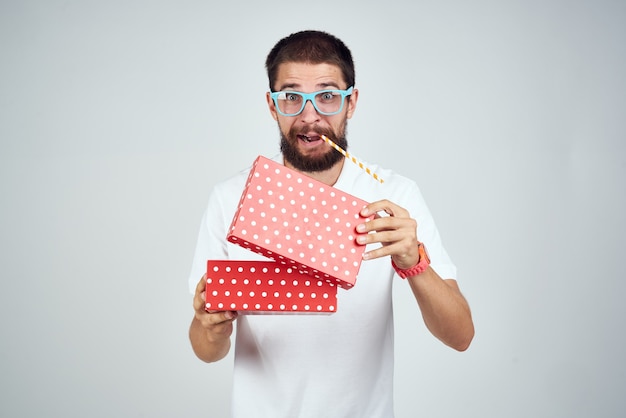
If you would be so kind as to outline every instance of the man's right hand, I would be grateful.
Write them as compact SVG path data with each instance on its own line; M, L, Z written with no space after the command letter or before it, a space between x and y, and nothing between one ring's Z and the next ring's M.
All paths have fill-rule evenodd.
M193 301L193 305L195 313L189 332L192 345L194 351L197 356L204 361L211 362L219 360L225 356L230 348L230 337L233 331L233 323L237 318L239 314L235 311L207 311L205 307L206 275L204 275L197 285Z

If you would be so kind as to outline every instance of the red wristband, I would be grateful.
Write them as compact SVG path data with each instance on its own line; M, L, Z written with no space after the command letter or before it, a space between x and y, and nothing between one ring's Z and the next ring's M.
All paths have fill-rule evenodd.
M420 242L418 242L418 249L419 259L418 263L414 266L408 269L400 269L395 263L392 258L391 262L393 267L399 276L404 279L418 275L424 272L428 268L430 264L430 260L424 245Z

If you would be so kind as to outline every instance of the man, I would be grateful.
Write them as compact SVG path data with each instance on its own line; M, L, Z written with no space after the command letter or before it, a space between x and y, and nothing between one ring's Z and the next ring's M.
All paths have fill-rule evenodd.
M235 417L393 417L393 350L392 283L400 280L394 273L406 278L418 304L424 321L431 333L445 344L457 350L466 350L475 334L469 307L456 282L456 270L443 247L434 222L415 183L388 170L376 169L385 182L382 186L320 138L325 135L347 150L346 125L355 112L358 98L351 53L342 41L324 32L305 31L290 35L278 42L268 55L266 65L271 90L266 97L270 113L278 123L281 139L281 155L273 160L371 203L361 211L364 220L357 228L357 243L366 246L356 285L350 290L338 290L338 311L331 315L240 315L233 311L206 312L204 305L205 276L198 282L206 267L206 259L260 259L258 255L226 242L227 229L237 208L249 169L214 187L202 222L189 285L195 293L193 304L195 311L189 333L194 352L204 362L215 362L226 356L231 347L231 335L236 320L236 339L232 409ZM374 219L364 222L373 213Z

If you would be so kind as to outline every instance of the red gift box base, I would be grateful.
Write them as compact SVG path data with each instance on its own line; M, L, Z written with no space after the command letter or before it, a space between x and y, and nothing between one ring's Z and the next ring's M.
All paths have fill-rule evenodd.
M220 311L231 310L246 314L306 313L311 314L323 313L327 314L335 312L337 307L337 286L322 279L317 279L277 262L268 261L207 260L207 280L205 296L206 311Z

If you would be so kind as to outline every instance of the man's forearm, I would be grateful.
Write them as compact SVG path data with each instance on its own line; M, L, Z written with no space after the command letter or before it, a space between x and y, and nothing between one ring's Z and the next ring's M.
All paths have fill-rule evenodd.
M408 278L410 286L421 310L424 321L431 333L445 344L459 351L464 351L469 347L474 335L474 328L469 306L458 287L455 280L443 280L430 268L419 276Z

